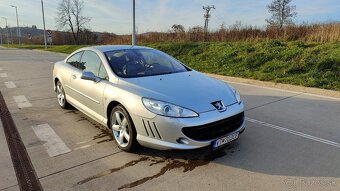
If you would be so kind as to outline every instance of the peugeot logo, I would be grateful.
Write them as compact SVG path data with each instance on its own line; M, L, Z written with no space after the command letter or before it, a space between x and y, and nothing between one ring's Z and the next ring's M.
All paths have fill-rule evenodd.
M211 103L218 111L222 112L226 110L227 108L222 101L216 101Z

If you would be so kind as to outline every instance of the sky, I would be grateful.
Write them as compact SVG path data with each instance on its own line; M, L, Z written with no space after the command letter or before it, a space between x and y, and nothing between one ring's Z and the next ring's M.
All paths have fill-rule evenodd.
M174 24L180 24L187 28L195 26L203 26L204 22L202 6L210 5L214 5L216 9L211 11L210 29L218 29L223 22L227 26L240 22L244 25L251 25L261 27L266 25L265 19L270 17L266 7L273 0L136 0L136 22L137 32L141 33L155 31L167 31ZM132 0L84 0L84 10L83 15L92 18L88 27L93 31L106 32L110 32L118 34L129 34L132 30ZM340 0L293 0L292 4L296 5L297 17L295 21L299 23L305 22L310 23L314 23L340 21ZM10 26L16 26L16 22L15 9L9 6L12 4L18 6L19 22L20 26L30 26L35 25L39 28L43 28L41 6L41 0L0 0L0 17L6 17ZM55 18L57 15L57 7L61 0L44 0L46 28L52 30L56 30ZM0 26L5 27L5 20L0 18Z

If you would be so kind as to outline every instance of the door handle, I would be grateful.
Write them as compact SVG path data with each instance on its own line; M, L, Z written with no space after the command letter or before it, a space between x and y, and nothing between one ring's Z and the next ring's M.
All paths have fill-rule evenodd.
M76 74L73 74L72 77L74 79L78 78L77 77Z

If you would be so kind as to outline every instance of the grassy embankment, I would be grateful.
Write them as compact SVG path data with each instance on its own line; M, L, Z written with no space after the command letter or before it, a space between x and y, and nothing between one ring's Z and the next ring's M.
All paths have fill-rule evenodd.
M238 42L227 42L219 43L215 42L207 43L159 43L147 44L147 46L153 47L161 50L175 57L191 67L202 72L213 73L223 75L254 79L267 81L328 89L340 91L340 43L333 42L325 43L311 43L296 41L286 42L275 40L268 41L248 42L244 41ZM50 51L69 53L81 46L54 46L48 49ZM43 46L25 47L28 48L34 48L43 49Z
M80 48L85 47L85 45L56 45L54 46L48 46L47 51L62 53L66 53L67 54L71 53L76 50ZM19 48L30 49L45 50L43 45L21 45L20 47L16 44L11 45L10 43L9 48ZM3 44L3 47L7 47L7 45L5 44Z

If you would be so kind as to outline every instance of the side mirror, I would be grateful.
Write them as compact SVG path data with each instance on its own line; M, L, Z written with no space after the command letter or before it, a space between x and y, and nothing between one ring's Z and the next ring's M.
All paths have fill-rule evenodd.
M97 83L100 81L101 81L101 79L93 74L92 72L83 72L81 76L81 79L93 81Z

